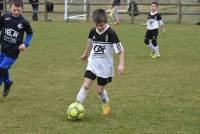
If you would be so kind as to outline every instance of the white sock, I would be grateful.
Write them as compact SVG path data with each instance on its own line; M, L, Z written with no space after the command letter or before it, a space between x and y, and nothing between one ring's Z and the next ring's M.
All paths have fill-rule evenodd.
M104 89L102 93L100 94L99 95L99 96L103 103L109 102L109 98L106 90Z
M155 48L154 46L155 53L156 55L160 55L159 54L158 44Z
M76 101L82 104L85 100L87 96L88 90L83 87L82 86L78 94L77 95Z
M149 48L154 52L155 52L154 47L152 44L153 43L150 43L146 46Z

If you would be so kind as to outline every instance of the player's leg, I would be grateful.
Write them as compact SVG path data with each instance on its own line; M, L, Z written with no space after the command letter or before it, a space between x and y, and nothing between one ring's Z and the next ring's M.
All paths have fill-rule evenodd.
M150 56L152 56L153 55L155 50L154 51L154 47L150 41L151 35L151 31L150 30L146 30L148 31L146 32L144 42L148 48L152 51Z
M84 75L85 79L84 77L84 81L83 84L79 91L79 94L78 92L76 100L77 102L82 104L85 100L87 96L89 90L93 81L94 79L95 81L96 75L95 74L88 70L87 69Z
M11 81L9 75L9 71L8 71L13 63L17 60L9 57L7 57L5 56L0 64L0 77L1 79L4 83L4 88L3 95L5 98L8 94L11 87L13 83L12 79Z
M39 4L38 3L34 3L32 4L33 12L34 12L33 15L33 20L36 21L38 20L38 13L37 15Z
M113 9L113 17L114 23L111 23L116 25L119 24L119 6L117 5L115 5Z
M152 39L152 43L154 47L155 55L154 55L150 58L159 58L160 56L157 42L158 30L156 30L158 29L154 30L152 34L153 34Z
M97 84L96 89L97 93L99 96L102 102L102 115L109 115L111 110L109 104L109 99L107 91L105 89L106 84L110 82L111 82L112 78L104 78L98 77L97 80Z
M0 65L3 60L5 56L5 54L4 53L0 53ZM4 72L0 71L0 86L1 85L3 81L3 76L5 75L1 74L2 73ZM1 76L2 76L2 77L1 78Z

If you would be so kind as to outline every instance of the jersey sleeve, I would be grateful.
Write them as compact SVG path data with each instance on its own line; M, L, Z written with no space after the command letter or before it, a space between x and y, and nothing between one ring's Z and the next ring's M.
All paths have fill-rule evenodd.
M164 25L164 22L163 22L161 14L158 14L157 19L160 25Z
M92 28L90 31L89 36L88 34L88 39L91 39L92 41L94 34L94 30L96 29Z
M120 42L118 37L116 33L116 32L113 31L111 34L111 38L110 36L111 40L111 43L119 43Z
M159 14L158 13L157 18L158 21L162 20L162 18L161 14Z
M0 17L0 32L4 26L4 16Z
M123 51L124 51L123 47L116 33L114 32L113 31L112 38L112 43L114 51L117 55L119 53Z
M121 42L117 43L114 43L113 46L114 51L116 54L120 54L119 53L124 51L123 47L121 43Z
M25 41L24 39L24 43L26 46L27 48L29 46L32 39L33 33L30 23L27 21L26 23L25 21L24 30L25 31L27 35Z
M94 29L95 28L91 29L89 34L88 37L88 44L92 45L93 43L94 30Z
M150 18L150 13L148 13L147 18L148 21Z
M27 21L26 21L24 27L24 31L28 34L26 35L30 34L34 34L33 33L30 23Z

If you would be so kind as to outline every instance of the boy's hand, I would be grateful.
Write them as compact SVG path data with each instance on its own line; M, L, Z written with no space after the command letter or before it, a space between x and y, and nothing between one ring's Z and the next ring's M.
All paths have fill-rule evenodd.
M118 65L118 69L117 67L118 71L118 75L121 76L123 74L124 70L124 65Z
M20 51L24 51L26 47L25 44L21 44L19 47L19 49Z
M83 54L80 58L81 60L86 61L87 61L88 57L88 55L87 54Z
M164 30L161 31L165 34L166 34L166 31Z
M145 26L147 25L147 23L143 23L140 25Z

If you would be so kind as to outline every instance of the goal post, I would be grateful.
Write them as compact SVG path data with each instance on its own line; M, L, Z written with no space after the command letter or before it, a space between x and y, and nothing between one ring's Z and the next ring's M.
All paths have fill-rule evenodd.
M73 20L85 20L87 15L86 13L85 15L86 11L86 4L87 0L65 0L65 9L64 20L66 21L75 19ZM76 5L72 5L74 4L78 4ZM82 5L78 5L79 4L83 4ZM81 13L82 11L83 13L82 15ZM79 13L81 14L76 14L78 13L81 12Z
M112 10L110 4L111 0L100 0L102 1L98 0L64 0L65 1L65 5L64 9L65 7L64 19L65 21L74 20L86 20L87 18L87 3L88 1L92 4L102 4L100 3L105 4L106 2L109 6L104 5L103 7L101 5L101 8L104 8L106 11L107 12L111 12ZM128 6L128 5L126 6L120 6L119 12L127 12ZM123 3L121 0L121 3L128 4L130 0L123 0ZM93 10L98 7L100 6L97 5L93 5L92 7L92 11Z

